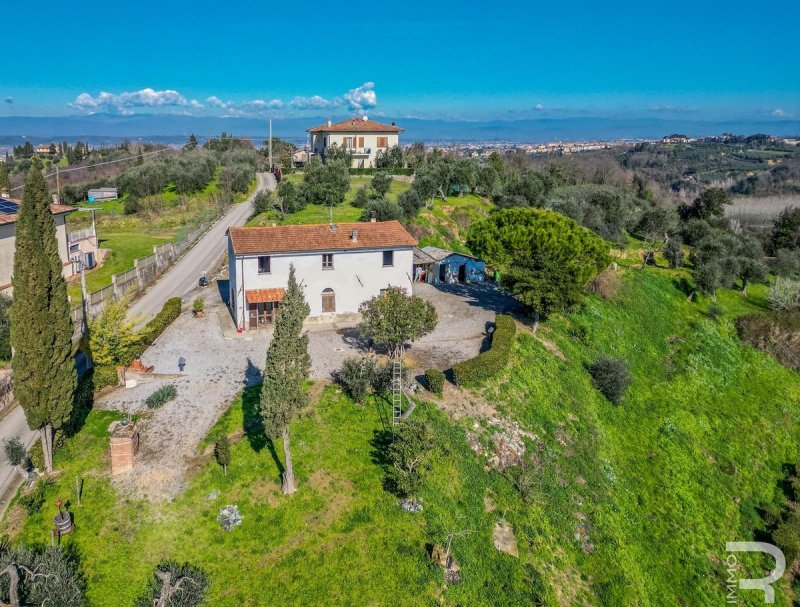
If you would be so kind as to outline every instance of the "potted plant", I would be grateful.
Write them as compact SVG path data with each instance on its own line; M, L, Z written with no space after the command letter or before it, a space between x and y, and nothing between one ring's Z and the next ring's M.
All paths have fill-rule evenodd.
M194 300L193 305L193 313L195 317L204 317L204 300L198 297Z

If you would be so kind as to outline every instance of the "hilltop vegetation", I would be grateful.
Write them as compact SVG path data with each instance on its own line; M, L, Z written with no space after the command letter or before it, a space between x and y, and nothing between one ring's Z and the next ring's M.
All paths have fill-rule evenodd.
M715 321L706 315L707 303L689 303L675 284L687 275L685 270L648 269L620 271L618 295L609 301L592 295L580 311L548 321L535 337L523 330L517 338L509 369L474 394L451 394L457 400L491 402L501 418L520 424L533 474L526 497L516 490L509 471L485 470L486 458L469 448L471 433L489 455L502 434L484 418L453 420L432 406L418 408L414 415L432 425L438 454L420 494L425 509L418 515L405 514L382 485L386 400L371 395L361 408L330 387L292 426L298 493L290 499L280 497L278 472L257 423L258 388L248 389L208 436L226 432L233 440L227 476L207 453L187 491L172 504L119 499L105 475L108 423L117 414L92 412L84 429L56 452L56 466L64 472L47 491L48 500L70 492L74 476L87 478L77 533L64 540L78 550L87 573L88 596L93 605L127 604L142 591L157 561L171 559L201 567L209 577L209 605L244 605L290 597L292 605L369 604L378 596L384 605L468 604L473 605L678 604L717 605L725 598L724 542L765 532L766 524L757 513L782 508L783 464L798 461L798 383L796 375L737 339L731 318L764 305L763 287L746 299L736 292L720 293L725 315ZM610 403L595 388L585 366L601 353L629 360L633 382L618 406ZM444 588L440 569L426 562L426 544L444 544L453 533L452 551L461 568L462 583ZM12 531L17 540L29 543L47 542L47 507ZM498 552L492 544L492 529L500 518L512 524L521 555L518 559ZM244 516L241 527L226 534L214 519L220 506L236 502ZM754 595L740 594L740 604L756 604ZM781 588L778 604L789 605L786 586ZM683 554L681 568L663 565Z

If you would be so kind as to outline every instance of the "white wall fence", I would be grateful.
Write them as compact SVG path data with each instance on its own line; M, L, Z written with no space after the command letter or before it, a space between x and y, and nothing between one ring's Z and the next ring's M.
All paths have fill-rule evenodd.
M211 226L213 222L206 222L187 234L186 238L181 241L154 246L154 253L142 259L134 259L134 268L120 274L112 275L112 284L88 294L87 303L87 313L90 318L99 314L103 309L105 302L112 300L116 301L126 296L133 296L148 287L162 274ZM74 337L79 337L83 332L81 306L76 306L71 311L74 329Z
M67 233L67 239L69 243L72 243L96 237L95 236L94 230L90 227L72 231Z

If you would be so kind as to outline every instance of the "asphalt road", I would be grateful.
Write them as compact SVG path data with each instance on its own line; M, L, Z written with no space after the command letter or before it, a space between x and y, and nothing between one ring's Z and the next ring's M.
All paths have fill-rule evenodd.
M248 200L235 206L215 224L194 245L131 306L128 316L133 319L144 320L158 313L166 300L172 297L182 297L195 288L202 273L206 272L210 276L222 260L227 250L227 239L226 232L230 226L243 226L251 215L255 193ZM257 173L258 186L256 191L273 191L276 186L275 177L270 173Z
M13 496L13 492L19 485L22 479L17 470L9 464L1 447L3 440L18 437L28 449L39 434L29 429L22 408L17 404L0 422L0 517L4 511L9 499Z

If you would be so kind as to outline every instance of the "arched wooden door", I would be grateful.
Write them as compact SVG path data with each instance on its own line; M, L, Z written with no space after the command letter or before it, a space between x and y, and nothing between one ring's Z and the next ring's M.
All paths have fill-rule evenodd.
M330 288L325 288L322 293L322 313L335 313L336 309L335 298L335 292Z

